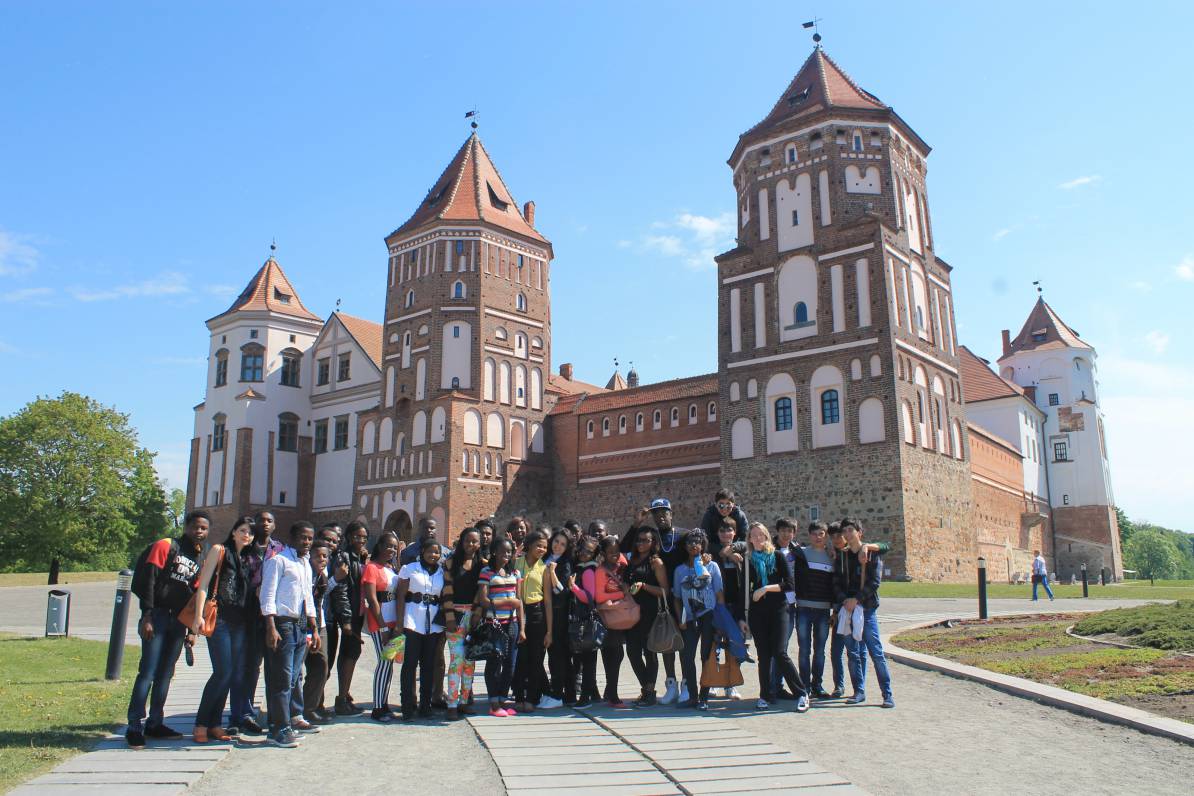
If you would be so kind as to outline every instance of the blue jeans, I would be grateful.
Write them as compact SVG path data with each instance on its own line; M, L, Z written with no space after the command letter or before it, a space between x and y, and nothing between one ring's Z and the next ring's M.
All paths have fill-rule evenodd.
M517 640L519 633L519 625L516 618L508 621L500 623L501 633L496 634L494 652L486 660L484 676L488 697L491 703L500 704L508 695L512 680L517 654Z
M890 676L880 639L878 622L875 609L866 608L864 612L863 639L857 642L852 635L844 636L850 667L851 683L856 694L865 695L865 671L862 651L864 647L870 657L878 680L882 696L887 699L892 696Z
M250 613L246 625L246 633L241 676L234 678L230 692L230 710L233 724L237 724L247 717L256 719L257 711L253 703L256 693L265 653L264 639L265 629L263 620L259 613Z
M833 626L832 620L830 630L832 639L830 653L834 691L844 691L845 683L846 668L843 664L843 657L846 650L845 636L838 634ZM861 668L865 676L866 662L866 647L861 645L858 649Z
M239 682L243 679L246 630L244 621L228 621L219 616L214 632L208 639L208 650L212 668L212 673L204 688L195 719L196 726L207 727L223 727L222 715L230 693L238 694ZM233 714L233 723L241 718Z
M164 721L164 709L177 660L182 650L187 629L177 620L177 615L163 608L154 608L150 615L154 635L151 639L142 641L142 653L128 708L128 730L141 731L145 722L147 697L149 701L148 726L161 726Z
M714 612L707 612L696 619L690 619L682 631L685 647L679 652L684 681L688 684L689 700L698 699L699 679L697 675L696 658L699 643L700 659L702 666L707 659L712 648L715 634ZM710 688L699 688L699 701L705 701L708 697Z
M825 646L829 631L830 609L799 607L796 613L796 629L798 640L798 665L801 678L810 693L815 693L823 690L822 684L825 660Z
M276 618L274 622L281 640L275 650L266 649L265 662L267 669L267 700L270 735L275 735L283 729L289 727L293 718L301 717L303 710L303 700L301 682L303 663L307 650L305 620L294 621Z
M1050 600L1055 599L1049 583L1048 574L1040 576L1040 583L1044 588ZM1038 599L1038 585L1035 581L1033 584L1033 593L1032 600L1035 601Z

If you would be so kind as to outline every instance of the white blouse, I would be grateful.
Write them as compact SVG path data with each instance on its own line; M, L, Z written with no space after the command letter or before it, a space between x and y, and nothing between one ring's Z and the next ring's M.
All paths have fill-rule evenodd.
M444 570L442 565L438 566L434 574L429 574L420 561L416 561L403 566L398 574L399 579L408 581L408 594L415 593L440 596L444 587ZM402 627L424 634L443 632L444 626L432 622L440 607L439 605L412 601L408 599L405 604L405 613Z

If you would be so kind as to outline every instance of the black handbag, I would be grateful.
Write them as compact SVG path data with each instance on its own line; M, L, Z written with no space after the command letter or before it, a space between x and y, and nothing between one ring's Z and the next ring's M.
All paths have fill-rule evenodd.
M486 660L497 652L501 634L505 632L501 625L493 617L485 617L466 634L464 645L464 652L465 658L471 661Z
M574 654L581 654L596 651L602 647L607 633L607 629L602 620L598 611L591 606L574 600L570 614L569 631L569 643L570 651Z

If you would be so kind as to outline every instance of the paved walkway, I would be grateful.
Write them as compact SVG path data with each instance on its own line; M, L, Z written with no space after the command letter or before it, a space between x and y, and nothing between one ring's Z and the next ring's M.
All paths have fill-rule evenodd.
M663 708L560 710L500 720L478 715L467 722L382 726L363 718L342 721L303 741L301 750L174 742L131 753L117 735L13 792L19 796L63 796L111 791L125 794L242 793L250 781L255 796L291 796L302 789L273 775L296 755L319 761L310 770L312 791L340 761L363 761L336 768L340 783L357 793L392 793L403 790L386 772L429 769L418 788L424 796L459 793L463 782L476 795L561 791L570 795L692 794L788 790L802 794L905 793L909 791L999 793L1030 776L1040 791L1184 793L1189 776L1188 747L995 692L982 686L895 664L892 668L898 707L894 712L822 702L803 717L791 711L791 702L778 711L754 712L756 669L746 666L742 701L715 699L708 714ZM960 599L888 599L880 611L885 632L925 621L976 616L975 601ZM107 640L114 584L73 585L72 635ZM209 670L204 643L200 643L194 669L179 663L170 698L168 722L187 733ZM41 635L46 587L5 588L0 603L0 629ZM991 600L991 614L1105 609L1139 602L1071 599L1048 604L1014 600ZM364 652L353 689L359 700L368 696L374 655ZM634 679L627 664L621 675L623 698L632 697ZM1043 780L1031 771L1057 771ZM396 676L391 701L399 697ZM385 760L382 770L367 762ZM134 627L127 638L136 644Z

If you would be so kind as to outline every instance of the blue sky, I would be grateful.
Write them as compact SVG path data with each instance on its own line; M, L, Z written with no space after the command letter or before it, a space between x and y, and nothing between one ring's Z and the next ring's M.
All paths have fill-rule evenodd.
M9 2L0 6L0 286L0 415L14 411L37 395L76 389L129 412L169 483L183 486L193 406L203 399L207 319L226 308L278 240L278 258L308 307L325 316L339 297L346 312L380 320L385 276L384 236L406 219L468 132L464 110L479 108L482 138L518 201L537 201L537 226L554 242L554 362L574 361L579 379L605 381L617 356L651 382L716 369L714 253L732 246L734 195L726 160L739 134L765 115L809 52L810 3L171 3ZM1018 330L1035 299L1031 281L1042 279L1047 301L1097 349L1117 502L1132 516L1194 531L1194 370L1190 353L1194 291L1194 195L1189 191L1193 9L1187 4L1111 4L852 3L821 8L826 50L864 87L891 105L936 149L929 159L929 200L939 255L953 265L959 337L984 357L997 356L1001 328Z

